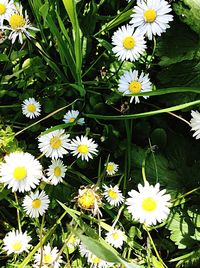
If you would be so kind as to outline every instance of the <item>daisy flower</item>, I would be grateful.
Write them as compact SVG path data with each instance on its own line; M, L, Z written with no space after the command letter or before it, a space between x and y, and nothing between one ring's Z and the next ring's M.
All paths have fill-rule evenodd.
M69 248L73 248L79 245L80 241L80 239L78 239L75 235L71 234L67 239L67 243L66 244Z
M115 162L107 162L109 163L105 164L107 174L111 176L116 174L117 170L118 172L118 166L120 165L113 163Z
M115 32L114 33L112 37L112 43L114 47L112 49L113 53L115 53L119 60L123 60L121 61L127 60L134 61L138 60L141 54L143 54L146 48L146 43L143 36L139 30L134 31L134 27L133 27L129 25L125 25L127 26L123 26L120 28Z
M9 23L9 26L1 26L1 30L2 29L10 30L11 32L9 36L8 35L8 39L12 40L12 45L16 40L18 36L19 40L19 41L22 45L23 41L23 34L28 38L32 37L28 30L31 30L38 31L39 29L32 27L29 21L28 16L26 11L25 11L23 16L23 9L21 5L16 5L15 8L14 12L12 14L11 13L7 19Z
M13 12L14 8L14 4L13 1L4 0L0 0L0 28L2 24L3 25L4 20L8 20L10 16Z
M30 194L25 196L24 200L22 205L27 215L28 214L30 217L35 218L36 218L43 215L45 213L48 208L50 202L48 196L44 193L46 192L42 191L39 194L39 191L36 191L36 193L31 192Z
M104 190L103 195L106 199L109 204L110 202L110 205L115 206L119 206L122 202L123 204L124 198L120 190L119 189L118 185L115 185L113 188L110 184L110 187L109 187L105 185L103 185Z
M79 244L79 251L81 256L84 257L88 257L88 256L90 252L82 242Z
M121 248L123 244L123 243L125 240L125 233L122 231L118 229L114 229L106 233L106 236L105 240L114 247L117 248Z
M193 111L192 109L191 114L192 117L190 122L191 130L191 131L195 131L193 135L193 137L196 137L194 138L199 139L200 137L200 113L197 111Z
M37 102L34 98L31 98L24 100L22 106L22 112L26 117L31 118L31 119L36 117L40 115L41 110L41 106L39 102Z
M79 115L79 111L77 110L69 110L64 116L63 121L66 123L71 123L75 122L80 125L83 125L85 123L84 118L81 118L77 119Z
M85 136L78 137L78 136L74 139L72 139L69 149L73 152L71 152L73 156L77 156L77 158L81 157L81 160L84 160L89 161L89 158L93 159L93 158L92 154L96 155L98 151L96 149L98 145L91 139L89 139Z
M41 152L43 152L46 157L50 157L53 159L55 159L62 158L64 154L66 154L69 152L66 150L69 146L69 142L71 141L67 138L69 138L69 134L65 134L65 133L64 129L59 129L43 135L38 138L39 144L39 148Z
M31 239L31 237L27 235L27 232L23 233L17 230L13 230L8 233L7 234L3 240L4 245L3 248L4 251L7 251L7 254L13 254L11 253L19 254L25 251L28 252L28 249L31 245L29 243Z
M92 264L91 265L91 267L96 268L102 268L113 267L113 263L107 262L98 257L86 248L86 246L81 242L79 245L79 251L81 256L87 258L88 263Z
M34 267L41 267L41 265L45 267L50 267L59 268L61 263L62 263L62 256L60 256L57 258L59 251L57 247L51 248L49 242L41 251L41 247L38 251L34 256ZM42 257L41 255L42 253Z
M31 154L22 152L15 152L13 153L8 154L10 155L5 156L4 161L1 165L0 168L0 172L1 182L5 183L8 187L8 188L12 188L12 191L20 191L18 192L30 191L33 187L33 189L39 184L40 180L42 177L42 167L38 160L35 159Z
M93 185L87 185L89 186L84 186L80 187L79 192L78 190L78 195L75 199L77 203L77 204L80 208L85 210L87 211L91 211L94 215L99 214L101 215L99 208L102 204L101 200L102 198L102 197L99 192L99 188L97 186Z
M138 0L137 4L138 5L134 7L134 12L131 16L132 18L130 22L134 27L138 27L138 30L147 36L149 40L152 40L152 36L158 35L160 37L161 33L165 32L168 27L169 29L169 22L173 20L173 16L168 14L172 9L171 8L167 1L163 0Z
M91 252L89 252L87 259L88 263L92 264L91 265L91 267L96 268L102 268L113 267L113 263L110 263L100 258Z
M138 187L139 192L132 190L128 193L130 197L131 198L127 198L126 204L128 207L128 212L131 213L133 218L141 223L143 223L148 226L149 225L155 225L157 222L160 223L165 220L168 216L170 209L169 209L171 196L169 194L165 194L166 190L162 190L162 191L159 190L160 186L159 182L154 186L151 185L146 181L144 185L139 184Z
M119 82L119 86L118 88L119 92L123 93L123 95L132 94L136 94L144 92L147 92L152 90L151 82L150 82L148 74L146 76L142 71L140 75L139 75L137 70L131 71L132 70L125 72L125 74L120 77ZM132 96L130 102L132 102L134 98L135 102L135 103L139 103L140 101L138 96ZM143 96L143 98L147 99L150 96Z
M47 170L47 174L49 183L53 185L57 185L58 183L62 182L65 175L67 169L62 160L58 159L59 160L52 160L51 164Z

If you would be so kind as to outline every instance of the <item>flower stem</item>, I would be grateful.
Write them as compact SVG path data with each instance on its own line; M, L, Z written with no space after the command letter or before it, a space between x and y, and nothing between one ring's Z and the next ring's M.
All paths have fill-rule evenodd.
M144 228L148 235L149 239L150 242L155 252L157 258L162 264L165 268L167 268L166 264L164 263L158 252L154 242L152 238L150 233L147 228L144 227Z
M17 209L17 216L18 228L20 232L22 231L21 228L20 215L18 207ZM14 192L15 200L17 204L17 207L19 203L18 202L18 198L16 192Z

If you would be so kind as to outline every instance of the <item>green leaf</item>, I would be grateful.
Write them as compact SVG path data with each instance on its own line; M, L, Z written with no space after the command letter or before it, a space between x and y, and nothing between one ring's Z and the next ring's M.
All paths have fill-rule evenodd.
M154 268L164 268L163 264L154 256L152 256L152 263Z
M191 60L196 57L197 52L198 54L199 48L199 39L198 35L191 31L189 27L188 27L182 23L178 22L174 22L171 27L162 37L158 39L157 47L156 48L156 54L160 59L159 64L162 66L166 66L186 60Z
M185 267L191 268L192 267L198 267L198 265L200 262L200 249L198 248L188 253L184 254L182 254L182 255L171 260L169 261L172 262L176 262L178 261L177 265L176 263L176 268Z
M9 59L7 55L6 54L2 54L1 52L0 57L0 62L3 61L9 61Z
M176 111L190 107L195 105L200 104L200 100L196 100L198 101L194 101L178 105L167 108L156 110L153 111L136 114L124 115L113 115L109 116L96 114L84 114L85 117L98 119L107 120L120 120L133 119L145 117L152 116L158 114L166 113L174 111Z
M119 263L123 264L128 268L139 268L140 266L133 263L129 263L121 258L118 253L117 251L104 241L103 240L99 241L90 237L83 235L77 232L75 232L75 233L86 247L86 248L98 257L108 262Z
M43 18L44 22L46 22L46 18L48 14L49 10L49 5L48 1L44 1L46 2L39 8L39 12L40 14Z
M165 226L170 230L171 234L170 239L175 242L179 249L184 249L188 247L192 247L198 244L200 239L200 235L199 231L198 231L194 221L196 217L193 216L193 218L189 217L188 212L189 211L183 210L179 210L179 211L172 213L171 212L168 222L169 223Z
M173 6L174 11L179 15L181 20L185 23L189 25L191 29L192 29L198 33L199 35L200 33L200 2L196 0L181 0L183 1L178 1L178 3L174 3Z

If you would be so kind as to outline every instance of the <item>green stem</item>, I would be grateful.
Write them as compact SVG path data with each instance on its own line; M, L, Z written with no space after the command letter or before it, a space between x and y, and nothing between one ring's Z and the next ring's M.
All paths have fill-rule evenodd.
M22 231L21 227L20 216L19 209L17 208L17 216L18 228L20 232ZM14 192L15 200L17 204L17 206L19 205L18 200L18 198L16 192Z
M112 225L113 229L114 228L118 221L124 208L124 205L122 205L118 212L118 213L114 222Z
M57 226L61 221L65 215L66 215L67 211L64 211L64 212L56 222L53 226L42 239L43 240L39 242L28 255L23 261L22 263L18 265L18 268L23 268L27 267L26 265L30 262L33 256L41 246L42 245L44 244L53 233L55 230Z
M132 131L132 123L131 121L129 125L129 123L126 119L125 121L125 125L127 137L127 152L125 158L125 167L126 171L125 169L124 184L124 195L126 194L127 180L128 180L130 176L131 162L131 147Z
M150 233L146 227L144 227L144 228L147 233L151 244L155 252L156 256L158 259L162 264L165 268L168 268L164 262L163 261L158 252L154 242L152 238Z
M44 220L44 214L42 218L42 223L41 223L39 236L40 238L40 253L41 253L40 257L40 261L39 268L41 268L43 263L43 246L42 242L43 234L42 236L43 232Z

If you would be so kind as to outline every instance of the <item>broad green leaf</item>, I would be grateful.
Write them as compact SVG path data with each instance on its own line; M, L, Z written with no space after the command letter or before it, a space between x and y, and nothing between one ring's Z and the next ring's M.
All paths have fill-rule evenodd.
M199 38L197 34L191 31L189 27L182 23L178 22L174 22L170 28L162 37L158 39L158 41L155 53L160 59L159 64L162 66L166 66L186 60L191 60L196 57L199 50Z
M179 15L181 20L190 26L190 28L197 32L199 35L200 33L200 2L197 0L182 0L175 3L173 4L173 8L178 15Z
M75 232L75 233L86 247L86 248L98 257L108 262L119 263L123 264L128 268L139 268L140 266L136 264L132 263L130 263L121 258L117 251L108 244L103 240L102 239L99 241L88 236L82 235L81 233L77 232Z

